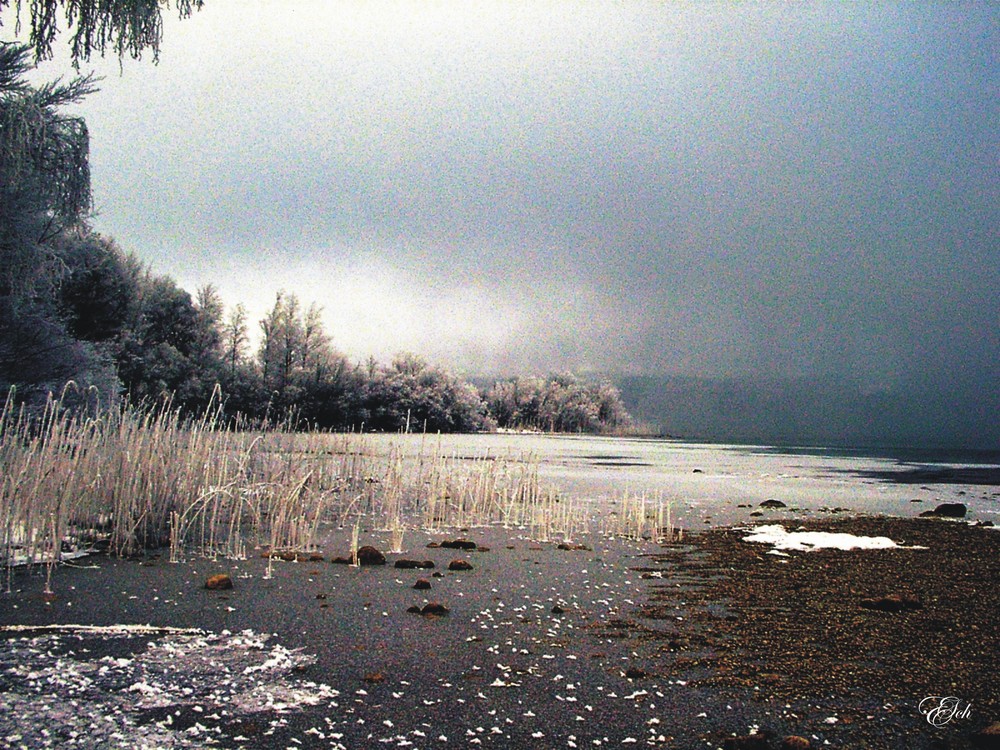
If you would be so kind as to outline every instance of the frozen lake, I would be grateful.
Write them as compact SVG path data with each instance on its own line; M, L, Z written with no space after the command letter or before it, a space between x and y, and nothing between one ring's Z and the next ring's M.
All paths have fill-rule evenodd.
M913 461L862 455L852 451L805 448L785 449L762 446L714 445L655 439L528 434L479 434L471 435L371 435L372 444L380 451L395 444L405 457L440 456L455 459L506 458L515 459L530 458L538 463L541 482L577 499L597 505L617 502L626 491L671 503L674 522L691 529L744 522L763 500L778 499L801 516L831 512L835 509L913 517L941 502L964 502L969 508L971 520L993 520L1000 525L1000 487L995 486L997 465L937 459ZM944 481L931 475L904 482L883 478L918 469L949 469L975 466L982 474L992 473L993 485L974 475L968 482ZM769 518L790 511L767 511Z
M256 553L235 561L192 556L174 564L157 555L139 559L99 558L57 571L54 596L43 596L44 576L19 569L0 615L0 745L29 748L303 747L330 750L367 747L619 747L629 744L684 748L719 747L705 739L745 733L761 724L846 747L847 725L829 724L830 715L866 716L869 697L841 696L822 701L739 697L697 683L698 671L681 665L703 655L699 643L667 647L664 639L644 640L644 627L684 636L679 624L698 615L691 593L700 583L687 565L691 543L662 547L653 541L596 533L581 550L558 549L559 534L540 542L527 527L481 527L462 532L482 547L464 553L474 569L452 572L448 562L459 553L439 545L458 530L425 529L417 519L393 556L435 560L439 578L425 571L266 560ZM1000 486L953 481L887 481L882 474L918 469L941 472L970 464L903 464L894 459L807 451L620 438L484 434L441 436L366 435L360 444L367 455L413 462L444 457L450 469L483 467L483 459L531 460L542 483L586 506L590 520L612 517L625 491L670 503L674 522L690 530L758 521L772 537L779 522L791 533L801 518L825 516L835 510L911 516L943 502L964 502L972 519L999 522ZM873 711L864 724L889 748L925 724L914 705L897 714ZM329 526L321 548L329 558L349 551L351 529ZM642 619L650 595L668 589L671 610L665 620ZM311 454L281 451L282 460L343 460L340 454L315 444ZM388 551L390 531L363 524L360 541ZM420 617L407 610L433 598L450 608L445 618ZM222 569L234 578L233 590L208 591L203 582ZM780 499L788 508L759 511L759 503ZM413 588L418 576L426 576L432 590ZM722 604L708 615L724 616Z

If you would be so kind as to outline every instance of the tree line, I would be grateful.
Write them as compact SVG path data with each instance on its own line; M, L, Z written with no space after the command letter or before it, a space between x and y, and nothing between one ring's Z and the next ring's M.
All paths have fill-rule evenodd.
M51 40L41 35L42 47L0 42L0 388L31 409L71 381L76 384L67 401L125 396L133 402L168 403L192 415L220 402L224 415L260 424L279 422L333 429L476 431L499 427L581 432L622 430L630 422L617 390L609 384L589 384L570 375L507 380L482 389L412 354L399 354L389 363L352 363L334 348L318 305L303 306L294 294L279 293L271 310L258 323L259 346L252 347L251 322L242 304L227 311L213 286L205 286L192 295L167 276L157 275L111 240L92 231L88 223L91 207L88 130L85 121L64 111L96 89L91 76L33 86L27 77ZM152 29L135 50L120 41L129 27L115 25L129 14L129 4L110 3L104 45L133 54L158 43L159 4L143 5ZM180 3L182 16L199 3ZM74 47L74 59L87 58Z
M252 336L252 324L243 304L226 311L218 292L209 284L191 295L167 276L155 274L111 240L76 226L47 242L48 265L59 273L39 273L30 298L17 300L8 292L3 298L6 313L0 335L0 387L14 387L22 402L39 404L70 380L104 395L126 394L132 402L168 403L193 416L217 403L227 417L259 425L276 423L341 430L464 432L506 428L569 432L621 431L631 423L617 389L607 383L592 384L570 375L507 379L482 389L415 355L403 352L384 365L372 359L354 364L334 347L317 304L303 305L295 294L279 293Z

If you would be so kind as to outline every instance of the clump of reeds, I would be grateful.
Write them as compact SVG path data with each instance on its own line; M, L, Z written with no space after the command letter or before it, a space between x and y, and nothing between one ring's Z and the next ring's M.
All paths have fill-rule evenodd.
M327 435L250 432L224 423L212 409L199 420L186 420L171 408L145 409L129 407L88 415L65 410L60 399L51 398L41 414L30 415L9 396L0 417L0 564L7 566L58 561L65 544L85 545L101 537L114 554L129 555L149 547L170 545L172 560L190 551L211 556L245 557L247 545L303 549L313 544L321 521L357 492L357 477L364 473L360 451L347 447L348 437L332 445Z
M191 553L213 557L245 557L251 547L278 549L307 551L315 545L324 521L354 527L353 556L361 523L390 532L391 551L400 551L408 521L429 530L496 524L525 529L537 539L572 538L590 526L587 507L539 482L539 461L533 456L448 457L424 435L417 456L408 456L395 444L379 452L364 435L293 431L290 423L260 430L222 420L219 409L210 407L200 419L189 420L167 405L156 408L127 407L88 414L67 410L60 399L51 398L43 411L35 416L16 406L11 393L0 415L0 565L56 563L65 544L82 546L102 540L115 555L131 555L149 547L169 545L172 561ZM627 503L623 504L622 527L616 533L646 534L645 512Z
M604 517L603 534L634 540L649 540L661 543L681 542L683 531L673 525L671 501L666 501L658 494L652 497L645 493L634 493L626 489L623 493L616 508Z

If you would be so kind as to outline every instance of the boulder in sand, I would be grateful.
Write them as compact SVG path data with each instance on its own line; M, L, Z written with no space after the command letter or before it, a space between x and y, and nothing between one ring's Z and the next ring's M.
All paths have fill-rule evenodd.
M467 560L461 559L455 559L450 562L448 568L451 571L469 571L473 570L473 566Z
M229 590L234 588L232 578L227 574L218 574L208 577L205 583L205 588L211 590Z
M920 517L943 518L964 518L967 512L967 506L962 503L942 503L932 510L921 513Z
M420 610L420 614L426 616L445 616L449 614L450 610L443 604L436 602L429 602Z
M435 567L434 561L428 560L423 561L408 559L399 559L394 564L395 568L402 569L431 569Z
M359 565L364 566L386 565L386 559L383 553L371 546L362 546L357 553L357 557Z
M477 544L471 540L465 539L455 539L457 540L445 541L440 543L440 548L467 550L476 550Z

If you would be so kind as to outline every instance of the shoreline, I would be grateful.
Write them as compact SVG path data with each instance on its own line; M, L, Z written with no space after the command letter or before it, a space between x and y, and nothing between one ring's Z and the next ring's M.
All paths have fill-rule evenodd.
M853 518L791 521L796 529L889 538L903 545L890 549L849 550L825 549L774 554L768 545L746 542L747 531L733 528L704 530L693 543L694 555L655 554L651 559L666 568L665 578L684 574L698 581L678 599L667 582L656 587L641 615L656 654L668 664L700 675L692 681L737 698L752 694L760 703L763 730L821 737L836 747L971 747L975 734L1000 719L1000 695L996 675L1000 673L1000 530L939 519L858 516ZM927 722L925 700L932 696L954 696L967 714L936 727ZM682 628L671 620L681 603L689 614ZM676 641L695 646L678 652ZM667 638L657 630L670 621Z
M278 740L304 747L549 747L642 745L683 749L721 747L756 730L771 733L773 748L787 735L806 737L814 746L970 748L972 735L1000 717L995 680L1000 629L1000 531L947 521L864 516L805 520L780 514L767 522L891 538L918 549L791 552L789 559L771 555L733 527L688 533L683 544L665 545L586 537L591 549L563 550L496 527L466 531L483 550L427 549L426 543L452 537L412 533L404 555L390 555L388 567L355 569L323 562L275 562L268 580L265 560L168 562L151 554L136 560L93 559L102 569L59 569L50 601L43 596L44 574L14 573L17 592L4 595L0 624L133 624L272 634L276 643L316 659L283 679L301 678L339 693L340 697L284 715L254 714L220 718L211 737L223 747L263 748ZM973 706L971 717L932 728L918 709L923 697L952 693ZM920 599L913 611L881 612L860 607L861 600L897 593ZM137 662L154 635L135 640L88 648ZM408 614L407 606L440 600L452 611L440 619ZM223 570L233 575L233 591L205 591L205 577ZM400 570L390 566L399 557L435 560L435 570ZM175 720L189 731L205 719L188 705ZM164 712L145 711L130 719L158 727ZM455 556L470 560L472 571L449 572L446 565ZM431 592L412 590L417 577L431 582ZM9 646L32 634L3 632ZM7 674L0 697L19 687Z

